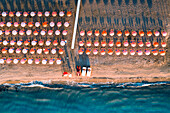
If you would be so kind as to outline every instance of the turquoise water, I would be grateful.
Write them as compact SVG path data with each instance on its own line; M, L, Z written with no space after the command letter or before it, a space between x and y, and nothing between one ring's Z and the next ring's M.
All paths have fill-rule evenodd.
M110 85L104 85L106 86L100 85L91 87L80 87L66 86L58 85L57 88L52 89L29 87L21 88L17 93L15 90L1 91L0 94L0 113L168 113L170 109L170 86L168 85L151 86L138 88L136 87L125 88L119 87L107 87Z

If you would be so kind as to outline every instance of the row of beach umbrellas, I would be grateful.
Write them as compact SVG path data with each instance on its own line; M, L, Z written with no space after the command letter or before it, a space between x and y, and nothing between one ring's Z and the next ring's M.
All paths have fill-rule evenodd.
M46 55L51 53L51 54L55 55L56 53L63 54L64 53L64 49L62 48L56 49L58 48L33 48L35 47L31 48L26 48L28 47L20 48L22 47L18 48L10 47L11 48L4 47L2 48L0 48L0 53L5 54L9 53L10 54L16 53L19 54L21 53L26 54L30 53L31 54L35 54L35 53L39 54L39 55L43 53L46 54Z
M83 30L80 31L80 36L85 36L87 33L87 36L92 36L94 34L96 36L101 36L99 35L106 36L109 34L110 36L114 36L116 34L118 36L122 36L122 35L126 36L130 36L130 35L134 36L134 37L138 35L141 36L141 37L146 35L150 37L151 36L154 34L154 36L160 36L161 33L163 37L167 36L167 32L164 30L163 30L160 32L156 30L153 31L153 32L150 30L149 30L145 32L141 30L139 31L131 31L131 32L127 30L124 31L124 32L120 30L114 31L116 30L111 29L110 31L104 30L101 32L98 30L94 30L96 31L91 30L87 31Z
M45 64L43 65L51 64L49 65L56 64L61 64L62 63L61 58L56 58L58 59L53 58L49 59L45 58L9 58L3 57L5 58L0 58L0 64L6 64L4 63L9 64L13 64L11 63L16 64L27 64L25 63L32 64Z
M12 34L12 35L16 36L17 35L23 36L24 35L28 35L28 36L33 34L34 35L36 36L40 34L42 36L49 35L53 35L54 33L57 37L58 36L62 34L64 36L65 36L69 33L68 32L67 30L54 30L56 31L52 30L48 30L48 31L44 29L40 30L42 31L38 30L29 30L31 29L27 30L21 29L23 30L0 30L0 35L4 35L3 34L7 36Z
M43 16L48 17L52 16L53 17L57 17L57 15L60 17L64 17L66 15L68 17L70 17L72 15L71 11L66 11L68 12L64 11L58 11L60 12L55 11L51 12L52 11L47 11L43 12L39 11L38 12L34 11L24 11L26 12L18 11L17 12L13 11L7 12L9 11L2 11L4 12L0 12L0 16L5 17L9 16L10 17L22 17L20 16L26 17L30 16L31 17L36 17L34 16L42 17Z
M115 44L113 40L110 40L107 44L106 40L103 40L99 42L98 40L95 40L93 43L94 46L97 47L100 45L103 47L106 47L108 45L110 47L114 47L112 46L116 45L116 47L122 47L120 46L129 47L127 46L136 47L138 45L140 47L144 47L142 46L146 45L146 47L151 47L151 45L155 46L153 47L158 47L159 45L160 44L156 41L153 41L151 44L151 40L150 42L149 40L144 43L142 40L137 41L135 40L131 40L129 43L128 40L126 40L122 42L119 40L118 39L116 43ZM90 47L92 46L92 42L91 40L87 40L86 43L83 41L79 41L79 46L81 47L87 45L85 46ZM162 46L160 47L166 47L167 45L165 41L162 41L160 45Z
M100 55L105 55L107 53L109 55L113 55L115 52L115 56L116 54L117 56L122 54L124 55L128 55L128 54L132 55L132 56L136 54L140 56L144 54L148 56L149 55L151 55L151 53L155 56L157 56L159 53L161 56L165 56L166 52L164 49L158 49L160 50L155 49L149 50L151 49L145 49L144 51L141 49L136 49L138 50L132 49L126 49L126 48L121 50L117 48L113 50L113 49L110 48L106 50L105 48L101 48L100 50L97 48L92 49L90 48L86 48L86 50L83 49L85 48L80 48L78 51L79 55L82 55L84 52L86 55L90 55L92 53L93 55L102 54Z
M43 22L38 22L40 21L35 22L31 21L32 22L25 22L27 21L21 22L14 22L11 21L7 22L0 22L0 27L3 27L1 28L5 27L5 26L10 28L11 27L21 27L19 26L24 27L22 28L29 26L27 27L31 27L30 28L35 26L36 27L41 27L39 26L45 27L49 27L47 26L53 27L57 26L58 28L62 26L63 24L65 28L66 27L70 27L68 26L70 25L68 21L66 21L63 23L60 21L56 22L52 21L48 22L47 21Z

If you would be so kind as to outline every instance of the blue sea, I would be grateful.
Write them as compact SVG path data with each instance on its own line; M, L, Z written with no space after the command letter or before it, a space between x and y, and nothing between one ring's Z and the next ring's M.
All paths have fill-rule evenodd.
M57 84L53 85L43 84L39 82L34 83L22 84L13 85L15 84L7 84L8 89L1 89L0 94L0 113L169 113L170 109L170 87L169 82L149 83L131 83L113 84L107 83L109 84L91 84L79 83L68 85ZM17 87L17 90L15 90L15 87ZM14 89L11 90L12 86Z

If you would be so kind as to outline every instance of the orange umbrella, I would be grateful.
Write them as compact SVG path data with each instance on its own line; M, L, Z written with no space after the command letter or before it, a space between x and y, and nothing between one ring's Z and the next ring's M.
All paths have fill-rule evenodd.
M105 30L103 30L102 33L103 36L107 36L107 31Z
M166 42L162 42L161 45L162 47L166 47L167 46Z
M39 31L36 30L32 33L36 36L37 36L39 32Z
M56 24L52 21L52 23L51 21L49 25L51 26L49 27L54 27L55 25Z
M137 49L137 53L139 56L143 55L143 53L141 49L139 49L138 51Z
M162 49L160 49L159 52L161 56L165 56L166 52Z
M130 55L133 55L131 56L135 55L135 50L134 49L130 49Z
M67 14L68 18L69 17L72 15L71 11L68 11Z
M28 25L29 27L33 27L34 23L33 22L29 22Z
M89 48L91 45L91 41L89 39L86 43L86 44Z
M144 32L143 31L139 31L139 35L142 36L144 36Z
M150 50L149 49L145 49L145 55L148 55L146 56L150 55Z
M109 47L113 47L114 43L113 40L110 40L109 43Z
M25 27L26 26L26 22L21 22L21 27Z
M47 27L48 26L48 22L43 22L42 26L43 24L43 27Z
M14 12L9 12L9 16L12 17L14 16Z
M161 32L162 36L165 36L163 37L167 36L167 32L166 31L163 31Z
M89 55L90 55L91 51L91 49L89 48L86 49L86 54Z
M138 43L139 47L143 47L144 45L143 41L142 40L138 41Z
M98 54L98 49L96 48L94 49L93 50L93 54L96 55Z
M14 27L18 27L19 26L19 22L14 22Z
M158 51L156 49L152 49L152 53L154 56L158 55Z
M62 26L62 22L57 22L57 27L61 27Z
M30 54L34 54L36 49L35 48L31 48L30 50Z
M84 49L82 48L80 48L78 52L80 56L81 55L84 53Z
M119 40L116 42L116 46L119 47L121 46L121 42Z
M80 31L80 36L84 36L85 35L85 31L83 30L84 31Z
M128 47L129 44L127 40L123 42L123 45L126 47Z
M123 49L122 51L123 55L127 55L128 53L127 49Z
M123 33L125 33L125 36L129 36L130 34L131 33L127 30Z
M52 35L53 34L53 30L49 30L48 33L48 35Z
M117 36L122 36L122 32L121 31L117 31Z
M38 48L37 51L38 54L42 54L42 49L40 48Z
M136 41L135 40L131 40L130 44L131 44L132 47L136 47Z
M37 14L40 18L43 14L43 13L39 11Z
M97 39L94 43L94 46L97 46L95 47L99 46L99 41Z
M51 52L52 54L56 54L57 50L56 52L56 48L52 48Z
M60 17L63 17L65 15L64 12L65 11L60 11L59 14Z
M53 11L52 14L53 17L56 17L57 16L57 12Z
M54 46L57 46L58 45L58 41L56 40L54 40L53 43Z
M60 30L56 30L55 33L56 35L60 35Z
M2 49L2 53L5 54L7 53L7 48L6 47Z
M120 55L121 53L119 49L115 49L115 53L116 55Z
M151 42L149 41L147 41L146 44L147 47L150 47L151 46Z
M87 34L89 36L93 35L92 34L92 31L88 31Z
M27 12L23 12L23 16L26 17L30 14Z
M67 30L63 30L62 34L64 35L64 36L68 34L68 31Z
M159 31L155 31L154 34L155 36L159 36L160 35Z
M59 54L63 54L64 52L64 51L61 47L59 50Z
M40 26L40 22L35 22L35 27L39 27Z
M100 34L99 30L95 30L95 36L99 36Z
M113 54L113 50L112 49L108 49L108 54L111 55Z
M27 46L30 44L30 40L28 39L27 38L25 42L24 40L24 45Z
M21 53L21 48L17 48L16 51L17 54Z
M111 29L109 34L111 35L109 36L114 36L114 31L115 30Z
M147 36L152 36L152 32L151 31L147 31Z
M106 41L104 40L102 41L101 42L101 46L104 47L106 46Z
M79 46L84 46L84 41L79 41Z
M43 50L45 54L49 54L49 48L44 48Z
M132 36L135 36L133 37L137 36L137 32L136 31L132 31Z
M156 47L160 46L159 45L159 43L157 42L153 42L153 46Z

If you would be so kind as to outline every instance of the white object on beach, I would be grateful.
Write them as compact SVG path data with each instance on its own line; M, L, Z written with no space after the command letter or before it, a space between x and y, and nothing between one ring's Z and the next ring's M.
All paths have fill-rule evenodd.
M39 33L43 36L47 33L45 32L47 31L43 30Z
M35 41L34 39L31 43L32 46L35 46L37 43L36 39Z
M47 45L45 46L50 46L51 42L51 40L47 40L45 44Z
M48 33L48 35L52 35L53 34L53 30L49 30Z
M6 45L4 46L8 45L8 41L6 40L4 40L3 43L3 45Z
M90 77L91 76L91 72L93 70L89 67L88 66L87 73L87 77Z
M0 29L0 35L4 34L3 33L2 29L1 31Z
M65 41L63 39L60 43L61 46L65 46Z
M37 53L40 54L42 53L42 49L40 47L38 50L37 48Z
M86 76L86 67L83 67L82 70L82 74L80 75L85 76Z
M2 57L0 60L0 64L4 64L5 62L5 61Z
M14 27L18 27L19 25L19 23L18 22L14 22Z

